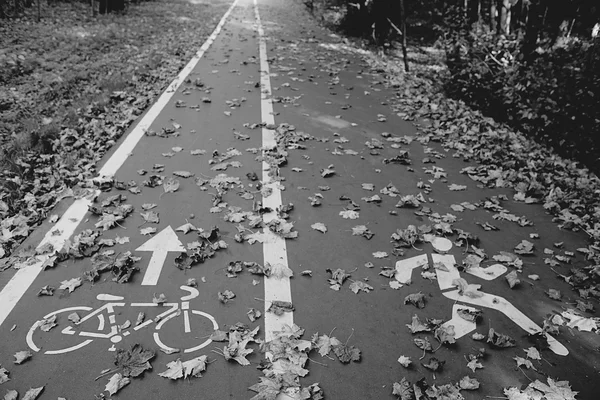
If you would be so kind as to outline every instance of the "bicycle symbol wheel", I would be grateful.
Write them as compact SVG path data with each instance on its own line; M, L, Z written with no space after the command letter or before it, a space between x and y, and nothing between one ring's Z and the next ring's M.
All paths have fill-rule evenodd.
M28 345L33 351L38 352L42 349L34 341L34 334L43 321L56 315L57 316L63 313L72 313L78 311L87 312L94 310L90 307L86 306L75 306L73 307L65 308L60 310L54 311L46 315L40 320L35 322L29 330L26 336L26 341ZM44 354L52 355L55 354L61 354L77 350L91 343L93 339L78 338L78 337L74 335L72 336L67 336L79 342L74 345L61 345L66 346L55 350L48 350L44 351ZM101 315L97 315L99 321L98 328L99 332L104 329L104 316L100 314ZM68 335L61 335L63 338Z
M210 333L219 329L219 327L214 317L207 313L196 310L184 310L184 312L171 314L159 322L156 327L156 331L154 333L154 340L159 347L168 352L174 352L180 349L170 346L164 343L160 336L162 328L170 321L178 320L177 316L182 316L184 321L184 332L187 334ZM205 332L198 332L198 330L192 330L191 325L190 316L197 316L196 321L198 318L209 319L211 330L205 328ZM209 345L212 341L210 338L197 345L182 350L185 353L190 353L201 349ZM193 327L202 326L206 328L206 321L200 321L197 323L193 323ZM174 324L169 324L171 328ZM164 333L163 336L167 336Z

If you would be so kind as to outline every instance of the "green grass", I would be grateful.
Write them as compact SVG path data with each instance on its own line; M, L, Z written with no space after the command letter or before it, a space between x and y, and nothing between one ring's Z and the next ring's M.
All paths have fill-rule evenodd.
M43 3L41 23L36 21L36 8L29 9L18 19L0 20L0 200L8 205L8 212L0 210L0 220L19 214L27 216L39 212L43 215L47 210L35 210L23 199L29 193L37 196L57 190L64 184L71 187L78 182L73 177L60 175L78 165L97 161L108 148L102 144L121 136L132 121L130 114L139 115L162 91L201 46L232 2L228 0L187 1L183 0L154 0L130 5L124 13L91 17L88 3L56 3L50 7ZM75 148L65 145L64 138L70 135L85 140L83 148ZM114 97L113 92L124 92L129 99ZM90 172L84 170L83 175L87 178Z

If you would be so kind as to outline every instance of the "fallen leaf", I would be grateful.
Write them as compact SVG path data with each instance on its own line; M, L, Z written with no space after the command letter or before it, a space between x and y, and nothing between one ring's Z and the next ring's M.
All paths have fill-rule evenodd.
M362 281L353 281L350 285L349 287L351 291L353 291L356 295L360 291L365 291L363 292L369 293L372 289L373 291L373 287L369 285Z
M220 302L224 304L228 302L230 300L236 297L235 293L229 290L225 290L224 292L218 292L218 298Z
M513 271L505 276L505 278L507 281L511 289L520 284L520 280L518 278L517 272L513 270Z
M425 295L420 292L412 294L411 294L405 297L404 302L404 304L408 304L408 303L412 304L418 308L424 308L425 306Z
M515 248L514 250L516 254L526 255L533 254L533 252L534 244L526 240L522 240Z
M41 324L39 324L39 329L45 332L49 332L53 327L57 326L56 322L56 318L57 319L56 314L48 318L41 321Z
M68 288L69 293L72 293L77 287L81 286L82 282L82 278L80 277L76 277L78 278L73 278L69 280L62 281L60 287L59 285L59 290L67 290Z
M175 361L169 362L167 365L167 370L157 375L174 380L181 378L187 378L191 376L196 377L202 377L201 373L205 371L207 365L206 361L208 356L203 355L184 362L182 362L179 358Z
M445 361L438 360L437 358L433 357L431 357L427 363L421 363L425 368L429 369L434 372L436 372L442 368L442 367L445 363Z
M139 344L135 344L128 350L118 349L116 354L114 363L120 370L120 374L124 377L136 377L143 373L146 370L153 369L149 361L155 356L155 352L149 349L145 349Z
M35 400L41 394L45 387L43 385L42 387L36 388L30 388L25 394L22 399L23 400Z
M403 367L408 368L412 362L412 361L409 357L402 355L401 355L397 361L403 366Z
M389 256L387 252L381 251L376 251L378 252L373 252L373 257L378 259L385 258Z
M253 385L248 388L258 394L250 399L252 400L275 400L281 392L283 388L283 382L279 379L275 378L271 379L264 377L259 377L260 382Z
M0 385L9 381L10 379L8 375L9 373L9 371L4 368L0 366Z
M417 314L413 315L411 324L406 325L413 334L421 332L431 332L432 329L428 326L421 322Z
M104 231L105 231L115 226L120 221L124 218L120 215L116 215L111 213L104 213L101 217L95 224L96 227L102 227Z
M455 335L454 326L452 325L444 325L446 326L441 326L436 329L434 333L435 338L442 344L445 343L452 344L456 342L455 339Z
M474 378L468 377L470 376L464 376L459 382L459 387L464 390L477 390L480 386L480 384L478 380Z
M318 231L323 233L327 232L327 227L322 223L318 222L311 225L311 228Z
M329 353L333 347L337 346L342 344L337 338L326 335L317 336L317 333L313 338L313 344L314 348L318 350L319 354L323 357L329 354Z
M509 347L515 347L515 340L508 335L500 334L496 333L494 329L490 327L488 335L487 342L495 346L504 348Z
M352 210L342 210L344 211L340 211L339 214L341 216L345 219L358 219L359 217L359 212Z
M147 211L149 212L141 213L140 214L143 218L145 222L154 223L158 224L159 222L159 214L153 211Z
M180 186L180 182L176 179L170 178L168 178L163 184L164 193L173 193L178 190Z
M465 185L452 184L448 186L448 187L450 191L463 191L467 189L467 186Z
M251 322L254 322L262 316L262 313L259 311L253 308L251 308L246 314Z
M517 356L516 356L512 358L516 361L517 367L519 367L523 366L528 369L532 369L537 371L536 369L530 360Z
M105 391L108 391L111 396L117 393L121 389L130 383L132 381L128 378L119 373L117 373L112 376L108 382L105 387Z
M140 234L143 235L149 235L153 234L157 232L157 229L153 227L146 227L148 228L144 228L140 229Z
M173 175L184 178L188 178L194 176L192 175L195 175L188 171L175 171L174 170Z
M153 300L152 300L154 304L164 304L167 300L167 299L164 293L162 293L157 296L155 292L153 295Z
M483 367L483 366L477 359L473 359L468 362L467 367L471 369L474 373L477 369L482 369Z
M341 343L333 347L333 350L335 354L342 363L348 363L351 361L358 362L361 358L361 351L357 348L353 346L349 346Z
M405 377L403 377L400 383L394 381L392 395L397 396L401 400L412 400L415 398L413 386L407 381Z
M18 398L18 392L15 390L8 390L3 399L6 400L17 400Z
M538 350L534 347L530 347L530 348L523 350L525 351L528 358L536 360L541 360L541 356Z

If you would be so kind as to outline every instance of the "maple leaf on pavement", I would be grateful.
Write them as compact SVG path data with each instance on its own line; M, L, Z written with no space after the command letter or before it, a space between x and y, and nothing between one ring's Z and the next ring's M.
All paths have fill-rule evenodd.
M427 364L423 363L422 364L425 368L429 369L434 372L438 371L445 363L445 361L438 360L437 358L433 357L431 357L428 362Z
M281 379L273 378L260 377L260 382L253 385L248 388L258 394L254 396L249 400L276 400L278 394L281 393L283 387Z
M414 314L412 318L412 323L410 324L406 324L406 325L413 334L415 333L424 332L431 332L432 329L428 326L422 323L419 318L418 315Z
M425 306L425 296L423 293L419 292L417 293L411 294L405 297L404 302L404 304L408 304L408 303L412 304L418 308L424 308Z
M517 254L526 255L533 254L533 252L534 244L526 240L522 240L515 248L515 253Z
M445 326L441 326L435 330L434 336L440 343L441 344L446 343L453 344L451 343L456 343L455 339L455 335L454 326L452 325L449 325Z
M359 218L359 212L352 210L344 210L339 212L339 215L346 219L355 219Z
M187 361L183 362L179 359L168 363L167 366L168 367L167 371L158 374L159 376L164 377L175 380L181 378L187 378L191 376L196 377L202 377L201 373L206 370L206 365L207 356L203 355Z
M319 354L323 357L329 354L333 346L337 346L342 344L338 339L334 337L330 337L325 334L317 337L316 333L314 337L313 335L313 340L314 348L318 349Z
M96 222L95 226L98 227L102 227L104 231L105 231L115 226L119 221L123 220L123 217L120 215L116 215L108 213L106 213L102 215L102 217Z
M318 222L311 225L312 230L313 229L323 233L327 232L327 227L322 223Z
M479 369L483 368L483 366L477 359L473 359L468 362L467 367L471 369L474 373L477 369Z
M185 234L186 234L193 230L194 231L198 231L198 228L196 227L192 224L188 222L189 223L187 223L176 228L175 231L179 231L184 233Z
M520 284L520 279L519 281L517 273L514 269L513 271L506 275L505 278L507 281L511 289Z
M249 365L250 363L245 357L254 351L246 348L247 344L253 339L249 337L242 339L238 331L229 333L229 345L223 348L223 354L226 360L234 360L241 365Z
M412 364L412 360L409 357L402 355L397 360L403 367L407 368Z
M361 291L368 293L372 290L373 290L373 287L369 285L362 281L354 281L349 286L350 290L356 294L357 294Z
M512 358L516 361L517 367L519 367L523 366L528 369L533 369L534 371L538 371L537 370L534 366L530 360L517 356L516 356Z
M393 390L392 394L396 396L401 400L414 400L414 390L411 384L407 381L405 377L403 377L400 383L396 382L393 383Z
M528 358L536 360L540 360L541 358L541 356L538 350L534 347L532 347L523 350L526 352Z
M162 194L168 193L172 193L178 190L180 186L180 184L179 180L171 178L168 178L163 184L164 193Z
M118 349L115 358L115 364L120 369L123 376L126 377L136 377L143 373L146 370L153 369L149 361L155 356L155 352L153 350L145 349L139 344L134 344L129 351Z
M2 384L10 380L9 375L8 377L9 371L4 368L0 366L0 384Z
M159 222L159 214L153 211L148 211L146 212L140 213L140 214L143 218L145 222L154 223L158 224Z
M477 390L480 386L479 380L478 382L477 379L469 377L470 376L464 376L459 382L459 387L464 390Z
M69 280L65 280L61 282L61 286L60 284L59 289L67 290L68 289L71 294L77 287L81 286L82 282L82 280L79 276L78 278L73 278Z
M140 229L140 234L143 235L150 235L156 233L157 229L153 227L148 227Z
M502 334L496 333L494 329L490 328L489 330L487 342L497 347L515 347L515 340L509 336Z
M333 350L335 354L342 363L348 363L351 361L357 362L360 361L361 355L361 351L357 348L353 346L349 346L345 344L337 344L339 345L333 346Z
M14 355L15 359L14 363L17 364L21 364L26 361L30 359L32 357L32 353L28 350L24 350L26 351L20 351L15 353Z
M111 396L117 393L121 389L130 383L131 381L129 378L125 377L120 373L115 373L110 379L106 385L104 390L108 391Z

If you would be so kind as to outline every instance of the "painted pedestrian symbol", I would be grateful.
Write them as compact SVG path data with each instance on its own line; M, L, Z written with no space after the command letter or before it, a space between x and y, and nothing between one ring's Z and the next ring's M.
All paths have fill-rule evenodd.
M168 323L176 323L183 319L183 326L185 334L195 338L198 337L203 339L219 328L215 318L211 315L201 311L190 309L190 300L199 296L198 290L188 286L179 287L190 294L181 297L181 303L165 303L161 305L154 303L130 303L128 307L159 307L167 309L154 318L141 323L131 329L120 329L116 320L115 309L119 307L127 307L123 297L106 294L99 294L96 299L108 302L95 310L87 306L74 306L52 312L44 316L42 320L36 322L29 330L26 337L27 343L31 349L37 352L43 350L34 341L33 337L36 330L48 319L61 314L67 319L67 315L76 312L88 312L77 322L61 330L62 335L69 335L75 339L71 344L57 344L55 349L48 344L44 344L44 354L52 355L68 353L80 349L96 340L109 340L113 345L109 350L114 351L114 344L119 343L123 338L151 325L155 324L153 337L157 345L167 353L178 351L179 347L175 343L171 343L161 335L161 329ZM213 341L209 338L196 345L181 350L185 353L190 353L201 349L207 346ZM87 331L76 328L84 323L95 319L99 322L95 331ZM199 317L209 319L210 330L199 332L191 327L207 325L205 321L199 322L195 319ZM106 316L110 325L110 330L105 332ZM66 343L62 339L60 343Z
M443 264L444 268L435 268L438 284L443 295L454 302L493 309L501 312L524 330L531 334L536 334L544 331L540 327L507 300L499 296L477 291L477 296L467 296L457 288L456 280L461 279L460 273L456 266L455 256L444 254L431 254L433 264L439 263ZM458 312L460 309L475 310L471 307L454 303L451 320L445 322L444 326L453 325L457 339L471 332L477 328L475 322L468 321L460 317ZM396 262L396 278L400 282L408 282L411 278L413 269L418 268L428 263L428 258L425 254ZM496 264L486 268L477 267L469 268L466 272L482 279L490 281L499 277L507 271L506 267L500 264ZM565 346L550 335L545 333L550 350L558 355L565 356L569 354Z

